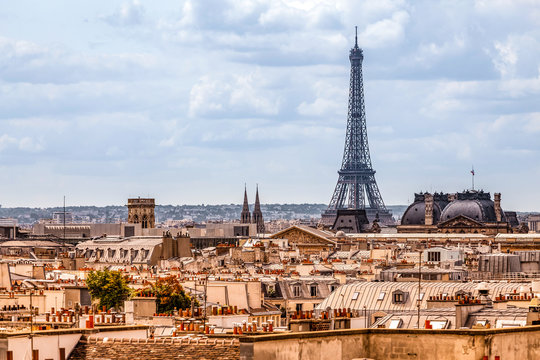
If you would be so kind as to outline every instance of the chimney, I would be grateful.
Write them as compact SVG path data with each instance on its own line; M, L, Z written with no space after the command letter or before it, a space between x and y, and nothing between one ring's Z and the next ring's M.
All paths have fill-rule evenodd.
M496 219L497 222L501 222L502 220L502 213L500 201L501 201L501 193L494 193L494 207Z
M424 196L425 208L425 225L433 225L433 195L428 193L427 192Z
M456 200L456 194L448 194L448 201L451 202Z

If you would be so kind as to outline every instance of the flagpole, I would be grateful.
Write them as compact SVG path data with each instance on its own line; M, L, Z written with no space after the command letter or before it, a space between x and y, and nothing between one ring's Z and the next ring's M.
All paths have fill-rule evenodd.
M474 168L473 166L471 171L472 177L472 189L474 192L474 177L475 175Z

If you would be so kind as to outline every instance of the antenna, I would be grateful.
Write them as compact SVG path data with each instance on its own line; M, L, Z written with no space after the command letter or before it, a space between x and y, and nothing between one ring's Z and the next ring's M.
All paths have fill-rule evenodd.
M65 196L64 194L63 201L63 237L64 243L66 240L66 213L65 200Z
M471 170L472 180L472 189L474 192L474 178L475 174L474 167L473 165Z
M358 43L357 32L357 26L355 26L355 47L358 47Z

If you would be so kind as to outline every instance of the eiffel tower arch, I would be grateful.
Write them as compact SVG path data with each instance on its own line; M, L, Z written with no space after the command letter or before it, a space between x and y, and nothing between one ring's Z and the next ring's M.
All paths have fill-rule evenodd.
M394 224L391 212L386 208L375 179L375 171L372 167L368 143L364 98L362 70L363 52L358 46L357 34L355 40L355 45L350 51L349 57L351 65L347 125L343 158L341 168L338 172L338 181L328 207L322 215L322 222L326 225L332 225L338 210L343 209L365 209L369 221L373 221L377 216L382 224Z

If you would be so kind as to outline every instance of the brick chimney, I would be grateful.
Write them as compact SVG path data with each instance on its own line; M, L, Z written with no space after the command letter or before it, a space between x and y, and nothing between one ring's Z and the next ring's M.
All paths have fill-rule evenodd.
M501 193L494 193L494 207L496 219L497 222L501 222L502 220L502 216L501 203L500 205L501 199Z
M425 225L433 225L433 195L425 192L424 196L425 208Z

